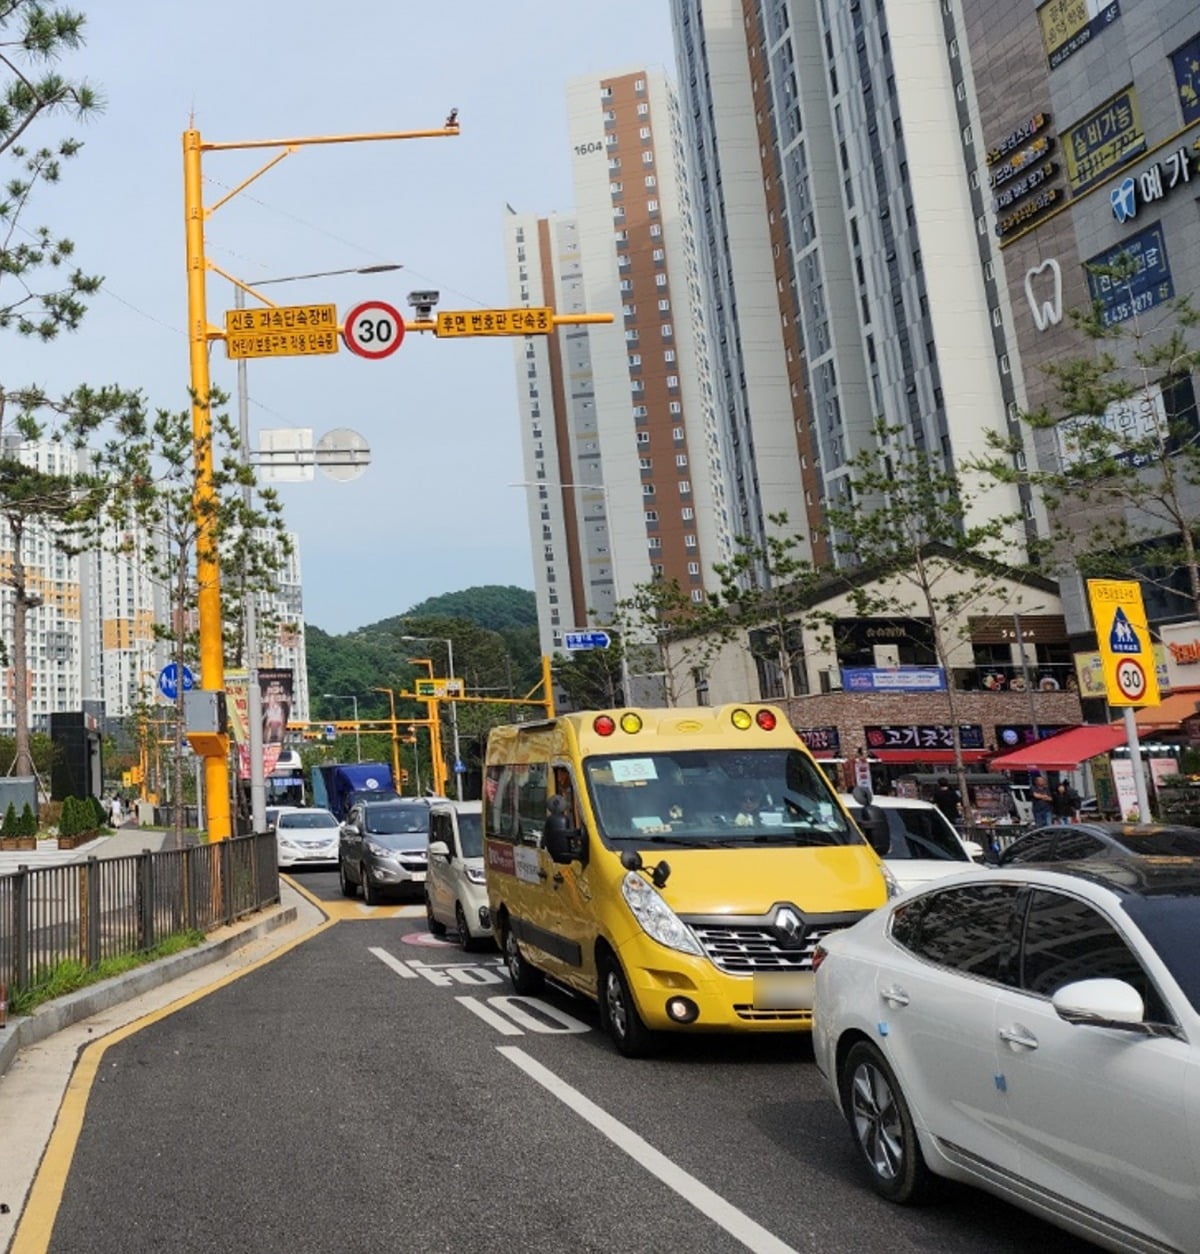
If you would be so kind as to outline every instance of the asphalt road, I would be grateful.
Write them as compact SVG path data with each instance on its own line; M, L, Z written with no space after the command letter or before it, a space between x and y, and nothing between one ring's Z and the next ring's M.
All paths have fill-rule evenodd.
M299 885L328 901L341 920L275 959L110 1046L98 1067L48 1248L56 1254L357 1251L560 1254L565 1251L727 1252L1022 1251L1051 1248L1061 1254L1093 1248L984 1195L963 1189L935 1208L902 1210L874 1197L858 1173L844 1126L820 1086L805 1038L680 1038L652 1061L623 1060L601 1034L593 1007L562 992L515 1001L495 953L468 955L427 935L422 911L370 910L339 898L334 872L297 875Z

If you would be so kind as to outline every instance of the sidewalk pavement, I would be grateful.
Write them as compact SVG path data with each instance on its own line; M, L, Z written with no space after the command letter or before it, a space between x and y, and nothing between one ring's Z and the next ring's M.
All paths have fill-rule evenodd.
M303 900L284 884L280 892L293 903L275 905L213 932L201 945L137 968L45 1004L25 1018L8 1017L7 1026L0 1028L0 1078L8 1069L19 1050L101 1010L114 1006L213 962L297 919L296 900ZM72 850L58 850L56 840L40 841L38 851L0 852L0 874L12 873L22 866L32 869L82 862L93 856L108 859L175 848L174 832L166 829L140 828L131 823Z

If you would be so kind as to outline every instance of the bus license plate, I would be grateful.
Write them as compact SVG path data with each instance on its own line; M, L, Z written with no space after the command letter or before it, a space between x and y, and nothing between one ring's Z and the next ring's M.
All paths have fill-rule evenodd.
M755 974L753 982L753 1005L756 1010L807 1010L813 1007L814 975L810 972Z

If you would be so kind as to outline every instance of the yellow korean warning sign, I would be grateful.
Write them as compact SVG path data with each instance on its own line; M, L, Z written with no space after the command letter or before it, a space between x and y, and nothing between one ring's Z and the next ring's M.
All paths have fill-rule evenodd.
M336 305L321 305L269 307L226 311L226 344L228 358L245 358L324 354L338 353L338 343Z
M436 316L436 336L440 337L549 334L554 329L553 310L548 307L527 308L520 307L505 309L439 312Z
M1108 703L1114 706L1153 706L1161 703L1153 649L1140 587L1136 581L1123 581L1091 579L1087 581L1089 600L1098 643Z

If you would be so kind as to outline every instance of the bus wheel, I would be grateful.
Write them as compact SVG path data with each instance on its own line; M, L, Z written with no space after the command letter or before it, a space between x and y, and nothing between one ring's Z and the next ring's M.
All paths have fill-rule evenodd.
M629 1058L644 1057L653 1052L655 1041L654 1034L647 1029L640 1016L620 964L612 954L606 954L601 958L599 973L599 1003L602 1023L620 1052Z
M506 967L515 992L519 995L526 995L539 992L543 984L543 976L526 961L520 951L518 942L510 923L506 920L503 933L503 950Z

